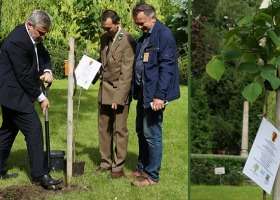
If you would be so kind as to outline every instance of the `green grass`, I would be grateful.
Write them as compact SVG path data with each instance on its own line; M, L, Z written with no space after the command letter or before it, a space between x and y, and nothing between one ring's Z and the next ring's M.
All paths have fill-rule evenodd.
M97 103L98 83L87 90L82 90L81 102L77 129L76 134L76 150L77 160L86 162L84 175L77 177L73 177L72 184L77 184L82 186L91 187L91 191L76 191L62 195L52 196L48 199L92 199L105 200L117 198L119 200L133 199L137 200L148 199L170 200L187 199L188 193L187 162L187 118L187 86L181 86L181 98L169 104L165 110L163 128L163 142L164 148L162 166L160 173L160 181L158 185L151 187L136 188L130 186L131 179L123 178L116 180L107 180L108 173L96 175L92 172L98 168L100 161L100 157L98 149L97 110ZM51 102L51 108L49 112L50 133L51 147L52 150L67 150L67 80L56 80L53 84L49 91L49 98ZM16 179L0 180L0 188L4 188L13 185L26 185L30 184L29 167L25 142L22 134L18 134L10 155L9 164L12 172L17 172L20 176ZM128 122L129 133L128 155L125 165L125 171L128 172L134 169L136 165L138 152L138 145L137 136L135 132L135 113L136 101L132 101ZM73 129L75 128L79 89L74 99ZM66 178L63 172L52 172L51 175L56 178ZM44 119L42 118L43 127L44 125ZM0 123L3 121L1 117Z
M108 173L97 175L93 174L94 170L98 168L100 160L98 149L97 114L97 101L98 83L87 90L82 90L81 102L77 129L76 134L76 150L77 160L86 162L85 169L85 173L79 177L73 177L72 183L91 188L91 190L79 191L74 191L66 194L54 196L50 196L49 199L79 199L116 200L142 200L146 199L167 200L186 200L188 196L187 157L187 90L187 86L181 86L181 98L169 104L165 110L163 128L163 139L164 149L162 167L160 174L160 182L157 186L139 188L131 187L130 184L131 180L124 178L116 180L107 180ZM49 112L51 147L52 150L62 150L66 151L67 147L67 80L56 80L53 84L49 92L49 96L52 108ZM191 185L191 200L255 200L262 199L263 195L262 189L257 186L219 186ZM18 134L10 155L9 164L12 172L16 172L20 174L19 178L6 180L0 180L0 188L4 188L14 185L30 185L29 167L25 142L22 134ZM125 166L125 172L133 170L136 164L138 152L137 136L135 132L135 111L136 101L132 101L128 123L130 133L129 137L128 152L127 160ZM80 89L79 88L74 98L73 129L75 128L77 111L78 97ZM52 177L65 179L65 174L62 172L51 172ZM271 200L272 196L267 194L267 200ZM43 125L45 120L41 117ZM2 122L2 118L0 118L0 123Z
M192 186L191 187L191 200L259 200L263 199L263 191L260 187L255 185L237 186L212 186L198 185L194 185ZM266 194L266 200L272 200L272 195L270 195Z

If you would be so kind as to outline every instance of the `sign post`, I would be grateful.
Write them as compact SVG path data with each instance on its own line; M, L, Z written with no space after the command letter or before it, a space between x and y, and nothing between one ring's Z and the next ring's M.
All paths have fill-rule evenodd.
M215 173L216 175L220 175L220 186L222 184L221 181L221 175L224 174L225 174L225 168L223 167L217 167L219 168L215 168Z

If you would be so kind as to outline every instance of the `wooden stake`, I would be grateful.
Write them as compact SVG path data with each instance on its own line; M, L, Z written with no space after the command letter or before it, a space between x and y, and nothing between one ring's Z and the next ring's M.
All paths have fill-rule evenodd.
M239 154L243 157L248 157L248 140L249 124L249 103L248 101L244 101L243 112L243 122L242 135L241 150L241 154Z
M69 43L69 50L68 59L69 63L68 74L68 101L67 120L67 167L66 174L67 172L66 182L66 186L69 187L71 186L72 178L72 162L73 164L72 156L73 128L73 84L74 78L73 80L74 62L74 38L70 36Z

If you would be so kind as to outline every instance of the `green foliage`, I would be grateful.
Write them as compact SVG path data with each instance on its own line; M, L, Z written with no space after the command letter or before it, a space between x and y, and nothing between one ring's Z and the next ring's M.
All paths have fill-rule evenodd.
M280 12L280 4L274 0L268 8L258 10L254 13L250 13L240 18L237 22L236 27L229 31L224 38L224 50L221 52L223 61L231 61L235 60L241 62L242 68L238 69L247 72L252 73L252 66L242 65L242 62L254 62L258 66L254 70L254 79L249 85L245 87L242 93L247 100L252 103L260 96L264 87L264 81L267 80L271 85L274 90L278 88L280 84L280 79L277 77L276 72L278 61L279 56L280 58L280 42L279 38L280 32L280 24L275 22L280 18L279 10ZM213 72L212 71L211 77L218 80L216 76L212 76ZM223 52L231 52L230 54L226 54ZM252 58L256 58L253 61ZM243 56L245 54L248 56Z
M103 0L104 1L96 0L76 0L74 3L74 7L77 14L75 18L77 26L80 27L76 30L86 39L89 39L93 42L97 42L99 40L99 36L103 31L101 25L100 19L101 15L104 10L109 9L116 11L120 17L121 21L121 26L127 30L127 31L135 36L139 36L140 31L135 29L132 19L131 10L135 3L134 1L127 1L123 0L119 1Z
M42 0L35 1L27 0L10 1L6 0L1 0L0 19L0 44L2 43L4 38L13 30L15 26L25 22L29 14L35 9L42 9L49 13L52 19L51 31L47 35L47 40L44 42L50 52L52 60L55 78L64 78L64 61L68 56L68 38L71 36L75 38L75 46L76 62L85 54L95 59L99 59L99 37L102 32L100 18L102 11L109 9L115 10L120 16L121 20L121 25L137 39L143 33L134 24L132 18L131 11L138 1L126 0L117 1L115 0L53 0L48 1ZM156 9L158 19L172 28L172 29L177 31L182 24L171 22L174 14L178 11L178 7L172 6L173 0L150 0L146 3L151 3ZM176 33L175 35L180 47L183 43L186 47L186 44L181 38L186 39L186 37ZM186 65L186 60L183 56L180 60L182 73L185 73Z
M186 85L187 85L188 79L188 73L187 75L188 69L188 57L184 55L181 55L178 60L179 60L178 65L179 63L179 80L181 84Z
M253 13L259 6L262 0L238 0L234 1L226 0L221 1L217 0L213 1L202 0L192 1L193 9L193 14L191 30L192 38L191 44L192 52L192 62L191 66L193 87L192 92L192 151L198 153L207 152L211 152L215 153L219 150L225 150L227 154L239 154L242 128L242 113L244 97L242 96L242 92L245 87L256 80L255 75L259 71L258 58L255 53L245 52L241 49L235 48L234 44L236 39L233 35L243 34L250 33L250 29L241 31L237 28L228 30L236 26L236 19L249 13ZM252 143L260 123L258 115L263 113L264 98L259 98L250 106L249 129L249 148ZM244 44L259 45L253 37L244 38L240 43ZM206 67L206 72L219 81L210 80L208 75L205 75L205 65ZM270 69L269 72L263 75L273 80ZM258 89L253 88L250 92L259 93ZM205 142L206 137L208 137L210 144ZM224 39L224 49L220 52ZM239 62L244 58L247 62ZM269 69L272 67L266 65ZM226 34L225 39L222 38Z
M262 92L262 86L258 83L252 83L248 85L244 88L244 89L242 93L243 97L249 101L250 102L254 102L257 98Z
M200 156L192 155L191 160L191 183L194 184L218 185L220 184L227 185L243 185L244 183L245 175L241 174L247 158L238 157L216 156ZM225 174L220 176L214 173L216 167L225 167Z
M52 63L53 67L52 72L54 76L55 79L60 79L65 78L64 64L64 60L67 60L68 58L68 51L65 51L68 49L68 45L63 41L60 41L60 44L58 41L54 41L50 39L44 41L44 44L48 50L52 59Z
M224 61L219 59L212 59L206 66L206 72L212 77L216 80L219 81L222 76L222 74L223 74L225 70Z
M192 111L191 114L192 123L191 144L191 152L194 153L212 153L212 135L211 133L209 123L210 125L210 110L208 106L208 101L205 90L201 89L201 85L199 81L195 81L192 85L192 96L193 96L191 104Z
M184 48L186 48L187 43L187 39L186 35L189 32L187 27L188 21L187 22L188 17L187 5L187 0L175 0L172 4L176 10L177 10L175 14L174 13L170 22L169 21L169 26L172 30L173 28L174 33L177 37L179 40L178 39L179 46L184 45L185 45ZM165 8L170 8L167 6L165 6Z
M212 152L217 154L217 150L225 150L227 154L239 155L242 127L243 105L244 99L241 94L242 88L252 81L252 75L247 75L243 72L237 72L234 67L230 67L224 74L218 83L206 74L201 79L194 79L192 90L192 131L192 144L191 142L192 152L199 153ZM249 135L249 146L251 145L256 134L260 123L258 116L263 113L264 98L260 98L253 103L250 107L250 111L249 122L250 126Z

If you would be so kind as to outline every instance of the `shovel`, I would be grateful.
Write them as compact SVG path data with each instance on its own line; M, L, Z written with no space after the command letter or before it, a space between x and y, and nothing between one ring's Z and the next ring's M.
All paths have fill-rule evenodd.
M49 126L48 109L46 109L45 114L45 134L46 150L46 155L47 167L49 173L51 168L51 164L50 147L50 143ZM48 91L51 86L51 83L48 83L47 88L43 82L42 81L41 88L42 86L42 91L47 98L48 96Z

